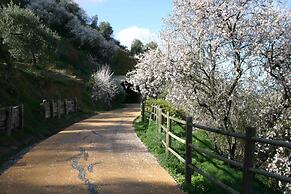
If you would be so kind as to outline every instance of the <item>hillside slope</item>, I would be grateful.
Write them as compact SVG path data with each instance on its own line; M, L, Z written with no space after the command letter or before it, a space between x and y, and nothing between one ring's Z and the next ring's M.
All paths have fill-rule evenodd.
M29 68L25 66L18 65L13 71L11 78L7 81L0 79L0 107L12 106L22 104L24 105L24 129L13 133L11 137L8 137L7 134L0 133L0 164L7 160L11 156L18 152L22 149L51 135L70 124L88 116L90 114L94 112L94 107L90 100L90 96L85 83L81 80L57 70L40 70ZM82 110L77 113L71 114L61 119L52 119L46 120L42 119L40 104L43 99L59 99L72 98L77 97L79 109ZM0 75L2 76L3 69L0 69Z

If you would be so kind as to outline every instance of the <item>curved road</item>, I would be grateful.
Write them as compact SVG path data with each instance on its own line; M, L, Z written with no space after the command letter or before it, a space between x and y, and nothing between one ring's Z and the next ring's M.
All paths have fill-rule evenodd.
M136 135L133 128L132 123L139 113L138 105L127 105L127 107L122 109L101 113L88 119L78 122L44 141L36 146L20 160L0 176L0 193L4 194L117 194L184 194L178 188L172 177L163 169L140 141Z

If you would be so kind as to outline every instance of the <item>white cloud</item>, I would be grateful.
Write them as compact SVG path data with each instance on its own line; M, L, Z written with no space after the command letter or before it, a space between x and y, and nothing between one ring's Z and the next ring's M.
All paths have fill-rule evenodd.
M151 41L159 42L158 41L158 35L152 32L148 29L146 28L142 28L137 26L133 26L128 28L127 28L120 31L116 33L116 39L118 39L121 43L123 45L128 47L129 49L131 46L131 44L134 39L138 39L142 41L143 43L147 43Z

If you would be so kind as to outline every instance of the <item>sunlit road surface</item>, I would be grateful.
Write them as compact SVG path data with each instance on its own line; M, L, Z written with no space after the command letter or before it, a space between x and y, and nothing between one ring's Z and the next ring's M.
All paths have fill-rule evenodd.
M0 193L3 194L147 194L151 193L156 194L182 194L172 177L160 166L156 160L147 150L137 137L132 126L133 121L139 114L139 106L133 103L125 108L99 114L88 119L78 122L44 141L36 146L21 159L0 176Z

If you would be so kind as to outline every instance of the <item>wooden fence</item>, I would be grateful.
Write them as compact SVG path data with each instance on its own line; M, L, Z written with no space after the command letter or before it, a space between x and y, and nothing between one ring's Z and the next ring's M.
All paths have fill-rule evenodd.
M11 135L12 131L22 129L24 124L24 118L23 120L24 110L24 106L22 105L18 106L16 106L10 107L0 108L0 132L7 132L9 136Z
M41 104L43 116L43 118L47 119L52 118L61 118L62 115L66 115L73 112L77 112L78 109L77 104L77 100L76 98L72 100L64 99L66 100L43 100Z
M271 145L283 147L291 149L291 143L278 140L273 140L257 137L255 128L246 128L246 132L244 133L231 132L223 130L200 125L193 123L192 117L187 117L186 120L177 119L169 115L170 112L164 113L160 107L154 105L150 107L150 121L155 121L158 125L159 132L165 133L165 141L161 140L167 154L171 153L183 163L185 164L185 184L191 184L191 178L193 171L197 172L213 183L222 188L229 193L234 194L251 194L253 180L255 175L258 174L266 177L270 177L283 182L291 182L291 177L284 176L266 171L259 168L255 168L254 162L255 160L255 143L269 144ZM245 144L243 163L229 159L209 150L204 149L192 144L193 132L195 129L199 129L238 139L244 140ZM192 162L192 155L193 151L199 154L217 159L222 161L241 170L243 174L242 183L240 192L221 182L197 167ZM173 122L179 123L185 126L186 134L186 139L179 137L172 132L172 126ZM180 143L185 145L186 151L185 158L183 157L171 147L172 139L174 139ZM140 114L144 116L144 112ZM166 119L166 123L162 121ZM144 111L144 108L141 110Z

